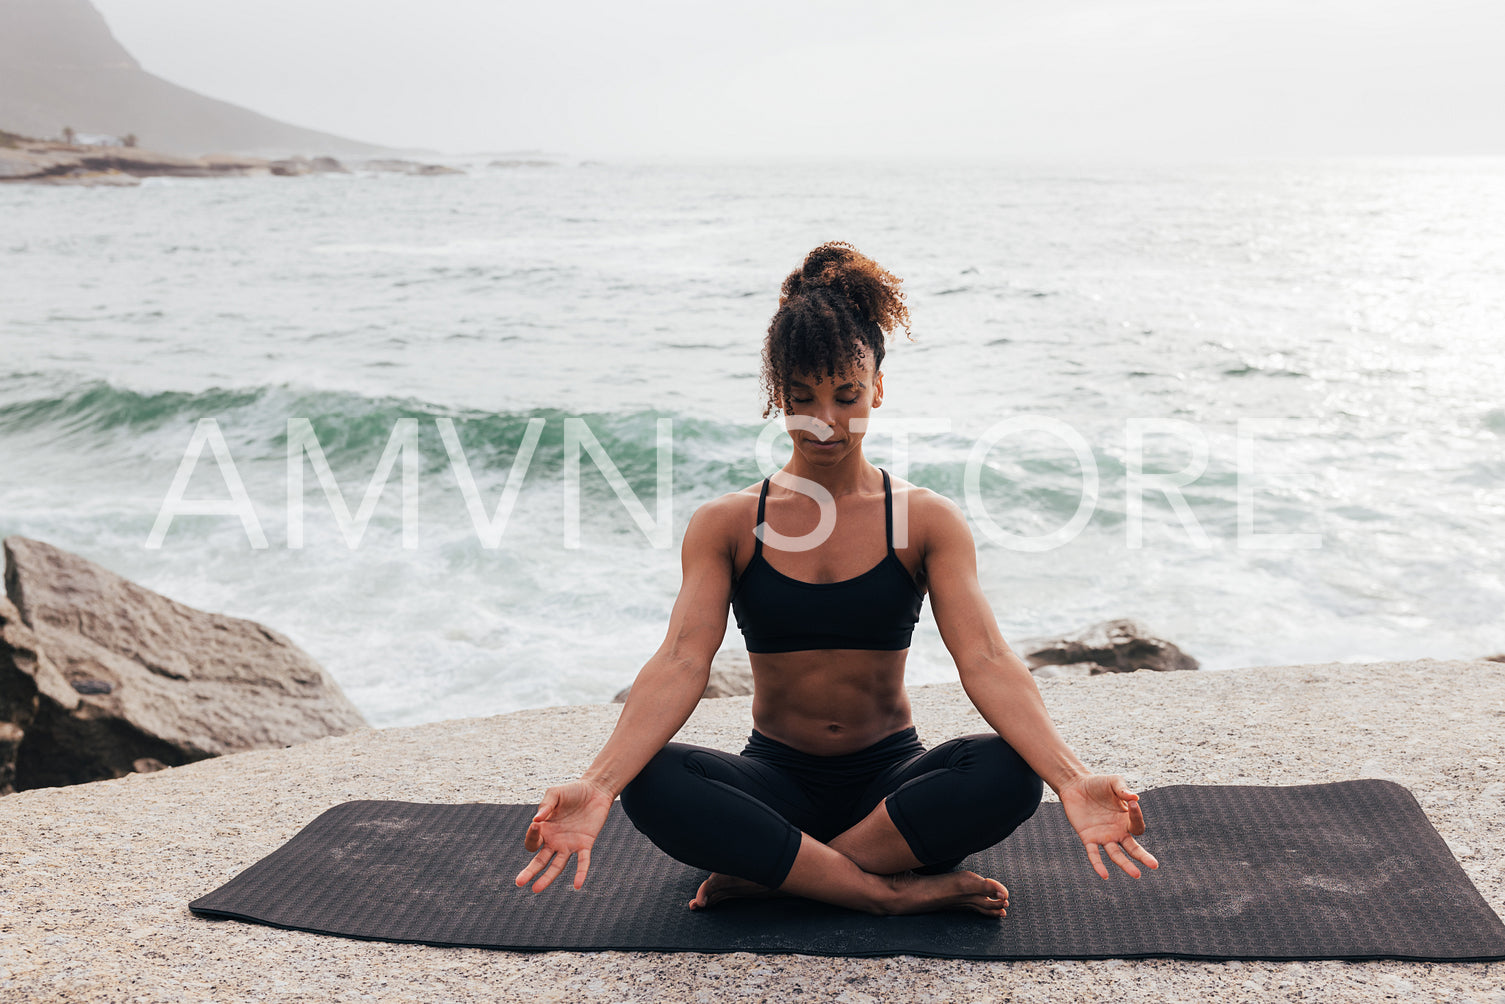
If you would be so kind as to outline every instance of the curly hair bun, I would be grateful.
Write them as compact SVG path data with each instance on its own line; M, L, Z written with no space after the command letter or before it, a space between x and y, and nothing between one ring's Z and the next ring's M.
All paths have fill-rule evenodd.
M852 305L862 320L876 324L886 334L901 326L909 332L909 318L900 279L844 241L832 241L821 244L808 253L801 267L790 273L783 283L779 304L781 308L793 297L822 295L816 291L828 289L842 294Z
M885 339L899 325L913 342L901 280L842 240L824 243L809 252L801 266L790 273L782 284L778 308L771 321L765 341L762 380L766 395L763 417L789 398L794 373L834 375L870 351L874 373L879 371L885 356Z

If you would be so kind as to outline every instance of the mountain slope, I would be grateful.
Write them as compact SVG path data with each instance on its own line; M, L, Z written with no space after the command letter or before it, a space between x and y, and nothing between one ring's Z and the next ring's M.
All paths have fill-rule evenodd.
M58 136L66 125L82 133L135 134L141 147L170 153L199 154L208 152L353 154L382 152L386 148L284 123L235 105L203 96L146 72L113 36L103 18L88 0L0 0L0 129L31 136Z

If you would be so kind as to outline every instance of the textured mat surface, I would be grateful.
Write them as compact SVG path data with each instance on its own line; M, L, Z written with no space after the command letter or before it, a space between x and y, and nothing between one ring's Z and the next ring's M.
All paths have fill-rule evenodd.
M530 858L520 840L535 806L354 800L328 809L276 851L188 906L194 912L354 938L524 950L668 950L870 956L899 954L987 959L1172 957L1214 959L1386 959L1481 961L1505 959L1505 925L1476 890L1408 790L1391 781L1370 779L1287 787L1177 785L1140 792L1149 831L1141 839L1162 865L1137 882L1110 864L1111 880L1097 878L1057 802L1047 803L1006 841L968 859L962 867L1001 879L1011 891L1007 918L958 913L880 918L800 900L731 901L705 912L685 908L704 874L668 858L637 833L616 803L594 851L585 889L571 888L574 864L542 895L516 888L511 881Z

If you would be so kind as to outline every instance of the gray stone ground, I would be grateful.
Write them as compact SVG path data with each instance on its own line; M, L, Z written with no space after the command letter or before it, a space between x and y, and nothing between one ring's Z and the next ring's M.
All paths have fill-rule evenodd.
M275 849L326 808L350 799L527 802L584 768L609 733L621 706L593 704L350 734L279 750L241 753L155 773L67 788L26 791L0 799L0 1000L7 1002L438 1001L1120 1001L1416 1000L1505 1004L1505 964L1342 963L1209 963L1180 961L978 962L899 957L877 959L641 953L516 953L367 942L194 917L185 905ZM1123 774L1137 790L1179 783L1314 783L1362 777L1388 777L1410 788L1496 913L1505 913L1505 664L1423 661L1358 665L1328 664L1192 673L1148 673L1038 681L1058 727L1091 769ZM928 743L986 728L956 684L912 690L920 737ZM704 701L680 738L736 750L749 730L749 697ZM1154 851L1153 818L1142 842Z

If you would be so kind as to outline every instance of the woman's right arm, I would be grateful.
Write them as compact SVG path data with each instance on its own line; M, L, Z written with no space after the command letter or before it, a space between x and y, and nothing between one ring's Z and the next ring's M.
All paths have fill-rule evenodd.
M580 780L548 789L525 835L525 849L538 852L515 881L521 887L543 872L532 889L542 891L563 871L571 855L578 856L574 888L581 888L588 870L590 850L613 801L650 760L675 735L693 713L708 682L711 662L725 634L732 584L734 544L727 517L731 508L718 499L701 506L691 517L682 542L682 581L664 641L638 673L610 738Z

